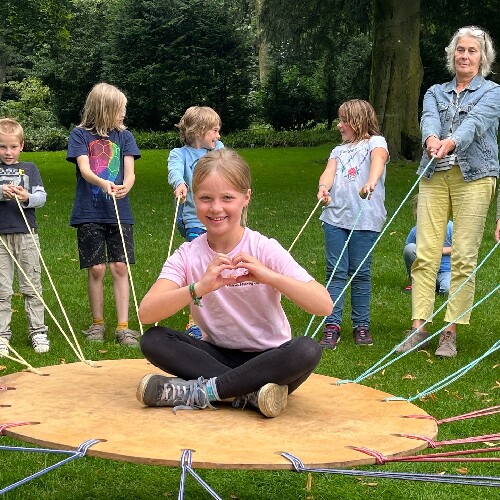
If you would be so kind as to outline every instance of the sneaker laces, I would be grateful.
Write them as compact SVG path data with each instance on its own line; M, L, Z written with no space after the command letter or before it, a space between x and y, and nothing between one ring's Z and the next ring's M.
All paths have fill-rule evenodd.
M449 331L444 331L440 336L439 343L439 347L455 348L454 342L454 338L455 336L453 332Z
M360 338L364 339L368 338L368 328L364 327L358 327L356 330L356 335Z
M205 408L215 409L210 403L205 387L207 382L203 377L200 377L196 380L190 381L189 385L184 382L180 382L176 383L168 382L164 384L160 397L161 400L168 400L181 403L174 406L173 409L174 413L178 410L206 409Z
M326 325L324 333L324 340L328 342L332 342L334 334L339 335L338 331L335 327L335 325Z

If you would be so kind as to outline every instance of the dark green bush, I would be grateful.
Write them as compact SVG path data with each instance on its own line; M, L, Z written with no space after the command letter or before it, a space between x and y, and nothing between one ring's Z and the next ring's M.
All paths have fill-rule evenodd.
M66 129L59 127L46 126L44 127L34 128L28 127L24 127L25 140L24 151L58 151L67 149L69 133Z
M224 135L221 138L225 146L233 148L274 147L304 147L315 146L328 143L334 144L340 142L340 135L336 129L330 130L319 127L313 130L293 131L277 131L265 128L244 130ZM177 132L162 132L142 131L133 133L140 149L170 149L182 146Z

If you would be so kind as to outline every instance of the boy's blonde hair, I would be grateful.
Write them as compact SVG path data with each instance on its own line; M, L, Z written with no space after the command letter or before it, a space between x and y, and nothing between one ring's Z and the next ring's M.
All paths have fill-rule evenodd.
M202 138L211 128L222 126L221 120L216 111L209 107L203 106L192 106L187 109L178 124L175 125L179 130L181 141L185 144L190 145L194 143L197 138Z
M351 142L354 143L358 142L364 139L368 139L375 135L381 135L380 133L378 121L374 109L370 103L366 101L358 99L354 99L345 102L339 107L338 116L339 120L343 121L349 125L354 131L354 136Z
M14 135L18 138L21 143L24 143L24 132L22 127L18 121L12 118L0 118L0 134L10 135Z
M82 120L78 126L90 131L96 133L100 136L107 137L109 132L114 129L121 131L127 128L122 124L117 124L117 116L126 109L127 97L115 86L103 82L95 85L91 90L87 96L83 111Z
M226 148L215 150L210 151L199 160L194 171L192 182L192 190L195 195L198 191L200 185L210 174L215 173L219 175L233 186L235 190L243 194L247 194L249 189L251 189L251 175L249 166L246 162L236 151ZM243 208L241 219L241 225L246 227L248 211L248 206Z

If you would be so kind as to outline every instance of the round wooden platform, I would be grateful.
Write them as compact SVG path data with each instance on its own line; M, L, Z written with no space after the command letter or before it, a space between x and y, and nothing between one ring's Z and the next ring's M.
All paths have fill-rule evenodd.
M338 379L314 374L289 397L288 407L275 419L264 418L255 408L236 409L221 402L219 410L179 411L174 415L171 408L144 408L135 398L136 388L143 375L154 372L162 373L143 359L99 361L99 369L80 363L44 367L39 370L49 376L42 376L27 372L18 372L1 378L0 383L17 389L0 392L0 404L12 406L0 408L0 423L26 421L40 424L6 428L4 434L44 447L60 449L75 449L83 442L93 438L106 440L91 447L87 454L104 458L178 467L183 449L193 449L193 468L253 469L292 469L291 463L279 453L288 452L300 459L306 467L332 468L375 463L372 458L348 447L361 446L378 451L387 456L408 455L426 447L425 442L394 436L398 433L410 433L436 438L437 426L434 420L403 418L411 414L427 415L424 411L405 401L383 401L389 394L357 384L335 385Z

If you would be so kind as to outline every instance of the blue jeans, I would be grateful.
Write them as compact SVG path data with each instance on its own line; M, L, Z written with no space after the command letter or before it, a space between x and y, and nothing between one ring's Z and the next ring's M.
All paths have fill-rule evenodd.
M347 281L348 276L352 276L357 269L358 271L351 283L351 316L353 327L370 325L371 273L371 266L372 254L369 255L360 267L361 263L373 245L379 233L373 231L359 230L354 230L346 249L327 288L334 303L333 311L326 319L326 323L340 326L341 322L344 303L345 293L337 300ZM326 284L328 282L351 231L323 223L326 257Z
M437 273L436 282L436 291L441 294L448 294L450 286L451 278L451 271L443 271L439 270ZM416 243L409 243L404 247L403 254L410 282L411 282L411 267L416 258Z

